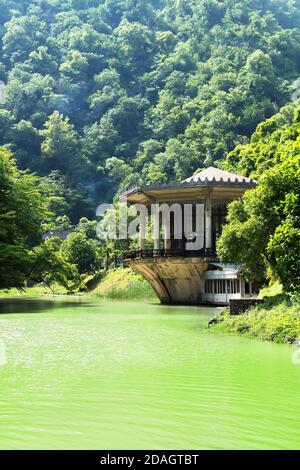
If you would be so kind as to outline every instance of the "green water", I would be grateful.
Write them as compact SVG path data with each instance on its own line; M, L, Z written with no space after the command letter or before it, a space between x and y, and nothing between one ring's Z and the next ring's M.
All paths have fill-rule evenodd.
M300 368L291 363L291 347L259 342L240 337L216 333L207 329L207 321L216 313L216 309L172 307L145 304L68 302L18 301L6 300L0 307L0 449L11 449L232 449L300 448Z

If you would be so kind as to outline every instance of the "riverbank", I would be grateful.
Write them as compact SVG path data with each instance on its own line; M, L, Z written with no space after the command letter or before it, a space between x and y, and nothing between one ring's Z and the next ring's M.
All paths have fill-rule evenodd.
M129 300L158 301L158 299L152 288L147 281L130 269L120 268L116 270L108 272L102 279L91 293L93 295L99 298L103 298L115 300Z
M43 284L21 290L15 288L6 290L0 290L0 298L6 298L13 297L11 298L21 297L19 298L26 297L38 297L55 295L59 296L63 296L70 295L67 290L60 286L53 286L51 289Z
M288 295L283 293L269 297L265 297L263 304L250 309L247 313L237 316L231 316L227 309L222 316L218 324L212 327L217 331L238 333L250 337L255 337L265 341L270 341L278 343L292 343L300 339L300 314L299 301L295 299L291 299Z
M255 337L265 341L270 341L278 343L292 343L300 338L300 314L299 301L293 300L283 292L280 284L274 284L270 287L261 291L260 297L265 299L264 303L239 316L230 316L227 309L220 318L220 322L212 328L216 331L241 334L250 337ZM100 280L96 282L92 289L86 291L74 293L73 294L85 297L110 300L159 302L155 293L149 284L139 275L129 269L120 268L103 274ZM38 297L54 295L71 295L66 290L59 286L52 286L52 288L40 285L21 291L14 289L0 292L0 297Z
M119 268L119 269L106 272L99 276L100 279L91 283L93 286L86 290L71 293L59 285L52 285L51 288L44 285L38 285L25 289L21 291L17 289L0 290L0 298L13 297L39 297L51 295L60 295L64 296L69 295L94 296L101 299L137 301L158 301L157 296L147 281L130 269Z

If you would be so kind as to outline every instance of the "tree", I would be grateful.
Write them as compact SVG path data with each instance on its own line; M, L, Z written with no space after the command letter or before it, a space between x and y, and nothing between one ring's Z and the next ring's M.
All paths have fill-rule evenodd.
M37 73L41 73L44 75L50 74L51 75L55 75L57 72L58 65L53 56L49 52L48 46L39 46L36 50L32 51L29 55L29 61L32 71Z
M61 243L60 239L54 237L33 249L30 254L32 267L29 278L37 283L43 283L50 287L56 283L62 286L69 291L74 291L80 286L80 277L77 269L75 265L68 262L64 257L59 248Z
M297 2L276 0L222 0L69 0L65 1L53 0L0 0L0 78L5 84L5 102L0 105L0 144L13 150L18 165L42 175L58 170L71 191L84 184L90 214L77 213L76 225L83 214L90 217L99 200L108 202L131 181L170 181L191 173L196 168L219 164L232 150L236 154L226 159L229 166L239 160L241 172L262 172L277 160L277 142L274 135L273 150L268 144L266 160L262 141L258 159L254 143L250 139L258 124L273 116L290 98L300 73L300 17ZM112 180L105 168L107 159L120 159L130 168L123 177ZM158 142L158 148L154 145L147 149L148 142ZM258 161L265 162L265 167L258 168ZM55 123L54 112L60 116ZM239 143L241 152L235 148Z
M69 121L69 119L63 116L56 111L50 117L45 124L44 129L40 134L44 139L41 146L42 154L46 161L46 167L56 170L61 170L65 173L74 173L74 168L76 168L78 161L78 137L73 125Z
M23 289L28 281L43 282L49 284L58 283L68 289L75 289L79 282L79 276L76 267L65 259L59 249L60 239L52 239L42 244L42 225L49 220L50 214L48 209L49 205L48 198L42 193L39 178L17 168L10 152L0 147L0 288L5 289L13 287Z
M69 58L60 66L60 70L63 74L72 78L76 80L82 80L86 79L86 76L88 68L88 60L83 54L78 51L71 51Z
M41 240L41 224L48 216L47 203L38 188L38 178L29 174L29 173L18 170L10 152L0 148L0 235L0 284L1 288L17 287L22 289L30 271L32 264L30 252L31 248Z
M276 229L274 235L272 235L268 246L268 253L272 258L276 260L276 271L283 284L284 288L289 292L300 292L300 259L299 255L300 249L300 204L299 185L297 190L295 185L293 191L286 195L282 208L285 219ZM300 162L298 157L298 161L290 163L290 168L284 171L294 172L293 179L300 181ZM285 162L284 165L285 168L289 163Z
M40 125L46 120L47 116L51 109L51 100L53 97L53 93L54 79L49 75L43 75L36 73L32 74L27 72L20 66L16 66L13 71L9 76L7 85L5 91L6 108L11 111L17 120L30 120L34 126Z
M5 56L13 63L20 61L25 60L28 56L35 48L39 41L42 39L43 35L42 31L45 30L45 25L42 20L34 15L27 15L25 16L13 16L9 22L5 24L6 31L3 37L3 51Z
M247 192L242 200L233 202L230 206L229 211L228 222L218 243L218 252L221 260L242 263L245 275L248 280L261 280L265 279L268 266L276 274L283 284L286 291L300 291L300 265L299 261L300 225L300 200L299 196L300 180L300 156L292 157L286 157L282 163L267 171L261 178L260 183L257 189Z
M90 220L84 217L80 219L79 223L78 228L87 238L97 240L97 221L95 220Z
M26 168L30 167L34 170L38 170L39 168L38 162L36 161L40 152L41 142L41 138L37 129L33 127L32 123L30 121L22 120L16 124L12 127L10 140L11 148L14 153L15 158L20 168L26 169Z
M260 123L251 138L250 142L245 145L239 145L231 152L227 155L226 159L223 163L224 169L257 178L266 170L283 161L287 155L297 155L300 150L300 129L299 106L297 104L290 104L282 108L278 113L267 120Z
M268 245L268 253L276 259L276 271L284 287L287 292L299 292L300 288L300 261L299 257L300 245L300 226L299 221L295 227L295 224L290 220L288 220L277 228ZM298 211L300 207L300 205L298 201Z
M106 160L106 167L105 167L108 174L108 177L110 181L116 181L120 183L124 178L124 174L130 175L128 174L132 173L132 171L131 167L122 160L119 159L115 157Z
M44 195L47 197L49 208L52 214L51 220L48 223L48 230L53 230L61 228L65 229L74 227L82 216L90 217L94 215L95 211L91 209L92 204L87 190L84 186L79 184L73 185L68 184L66 177L57 171L53 171L48 176L41 179L40 184L40 188Z
M119 45L127 63L128 60L131 70L135 72L140 70L144 71L149 67L155 46L155 37L151 30L143 24L136 22L130 22L127 20L123 20L120 25L116 30L116 33Z
M78 233L73 233L67 240L63 242L61 247L61 251L66 260L70 263L76 265L77 268L80 274L92 274L99 271L100 267L100 253L99 246L96 241L89 239L84 233L80 232Z
M0 109L0 140L2 144L10 141L12 128L15 122L15 118L14 117L10 111L4 109Z

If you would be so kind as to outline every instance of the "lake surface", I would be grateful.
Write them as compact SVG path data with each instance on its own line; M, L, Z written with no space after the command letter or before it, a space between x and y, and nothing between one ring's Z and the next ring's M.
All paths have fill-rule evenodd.
M180 307L166 307L150 304L74 301L20 301L5 300L0 307L0 449L7 449L221 449L277 449L300 448L300 366L293 365L291 359L292 347L260 342L241 337L217 333L207 328L208 320L217 313L216 309Z

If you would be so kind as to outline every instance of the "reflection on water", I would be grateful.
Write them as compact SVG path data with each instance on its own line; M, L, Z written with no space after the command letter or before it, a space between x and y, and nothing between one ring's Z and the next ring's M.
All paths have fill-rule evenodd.
M83 301L83 297L73 297L68 299L67 296L64 301L61 296L49 296L49 298L44 297L39 299L35 298L27 298L25 301L24 298L0 298L0 314L23 313L29 313L47 311L51 309L56 309L59 307L66 309L69 308L75 308L78 306L80 306ZM85 300L85 306L87 303Z
M207 321L217 313L214 309L104 302L96 304L72 299L68 302L32 301L6 301L1 305L0 326L0 343L5 346L6 359L0 368L0 449L145 449L300 448L299 410L300 368L291 364L291 347L259 342L235 336L217 334L207 328Z

